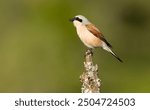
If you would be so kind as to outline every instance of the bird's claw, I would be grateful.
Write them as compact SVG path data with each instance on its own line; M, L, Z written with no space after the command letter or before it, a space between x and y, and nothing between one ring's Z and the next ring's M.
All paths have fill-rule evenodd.
M88 49L86 52L85 56L88 55L94 56L93 55L92 49Z

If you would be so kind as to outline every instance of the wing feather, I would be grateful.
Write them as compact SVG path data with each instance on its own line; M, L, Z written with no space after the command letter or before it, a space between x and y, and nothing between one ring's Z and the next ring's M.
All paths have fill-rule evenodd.
M106 46L112 47L110 43L108 43L108 42L104 37L102 33L100 32L98 28L96 28L96 26L92 24L89 24L85 25L90 32L95 36L103 41L108 45Z

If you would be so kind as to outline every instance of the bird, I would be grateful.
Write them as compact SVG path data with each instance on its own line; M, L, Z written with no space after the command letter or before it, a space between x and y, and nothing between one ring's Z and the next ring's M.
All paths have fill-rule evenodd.
M74 23L72 24L75 26L77 33L77 34L82 42L83 42L84 45L88 47L88 48L93 50L95 48L103 48L101 49L105 50L110 53L121 62L123 62L112 49L112 45L106 40L104 36L98 28L93 24L85 17L82 15L78 15L74 17L69 20Z

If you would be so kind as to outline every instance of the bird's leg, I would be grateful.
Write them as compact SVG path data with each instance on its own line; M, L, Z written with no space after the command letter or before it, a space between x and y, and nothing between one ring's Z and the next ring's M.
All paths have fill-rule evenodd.
M86 52L86 55L84 56L89 55L93 56L93 52L91 48L88 48Z
M92 57L93 56L93 52L91 48L88 48L86 52L86 55L90 55L90 53Z
M85 57L85 61L88 62L92 62L92 59L93 53L91 48L88 48L84 56Z

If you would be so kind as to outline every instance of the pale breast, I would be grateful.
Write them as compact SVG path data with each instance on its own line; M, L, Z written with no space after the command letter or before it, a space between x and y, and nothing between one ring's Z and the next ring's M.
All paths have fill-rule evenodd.
M102 43L100 39L96 37L89 31L87 29L84 25L81 25L81 26L77 28L77 32L79 37L81 40L87 47L91 48L100 47Z

